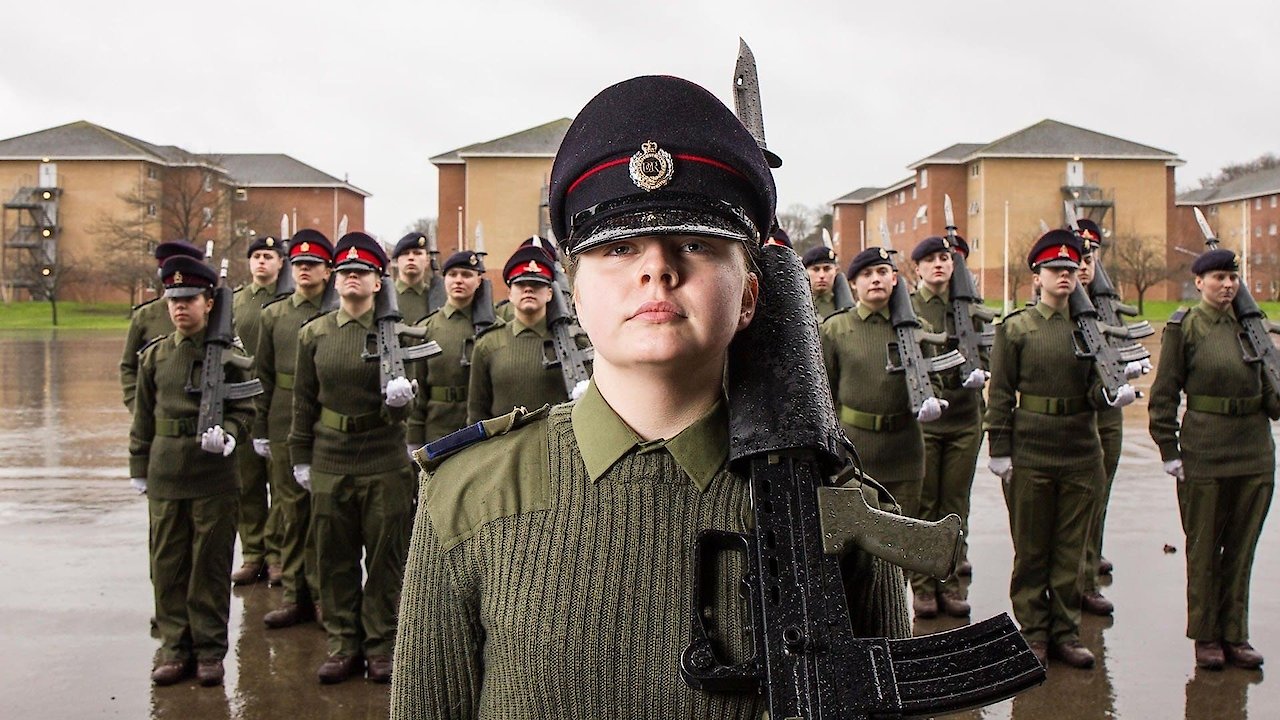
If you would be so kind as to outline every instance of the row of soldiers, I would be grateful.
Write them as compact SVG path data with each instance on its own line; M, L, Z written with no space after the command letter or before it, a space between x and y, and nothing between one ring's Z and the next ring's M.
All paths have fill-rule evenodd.
M913 410L902 368L893 368L894 333L889 301L901 282L891 251L873 246L857 254L842 275L833 249L819 246L804 253L834 399L845 433L852 439L865 470L889 489L907 515L931 521L959 514L967 536L970 496L982 434L989 434L990 470L1002 480L1015 553L1009 596L1023 635L1043 664L1051 657L1077 668L1092 668L1095 657L1079 640L1080 612L1111 616L1115 605L1099 591L1098 577L1114 570L1101 552L1107 505L1119 463L1124 408L1137 396L1128 381L1151 370L1149 360L1128 360L1122 385L1108 392L1091 357L1081 353L1071 298L1079 285L1092 294L1106 283L1094 282L1103 234L1093 221L1081 219L1072 230L1049 230L1034 244L1027 258L1037 299L997 321L992 350L979 353L980 368L965 374L957 367L931 375L933 397ZM1249 568L1273 487L1274 453L1267 418L1280 419L1280 403L1258 360L1241 354L1241 324L1231 304L1240 287L1237 259L1230 251L1211 249L1191 266L1203 299L1196 308L1179 310L1168 323L1150 405L1151 435L1160 448L1166 472L1178 480L1179 504L1187 537L1188 637L1194 640L1197 665L1216 670L1228 663L1252 669L1264 659L1248 642L1247 616ZM943 350L955 349L957 331L952 280L969 251L964 239L954 234L922 240L911 252L919 287L909 297L921 327L945 333ZM909 573L916 618L970 615L965 584ZM852 302L839 303L838 284L853 283ZM1188 482L1182 457L1194 458L1197 482ZM973 573L963 543L957 575ZM1243 446L1221 444L1223 436L1247 440ZM1187 415L1177 418L1182 393L1187 397Z
M164 298L135 308L121 366L124 401L134 414L130 445L132 485L147 494L151 520L150 559L161 653L151 679L163 686L195 674L204 686L222 683L231 583L283 585L283 603L263 618L268 629L319 619L328 635L328 657L318 671L319 681L333 684L365 670L374 682L389 682L396 610L417 488L408 451L514 407L561 403L569 398L559 370L545 359L550 338L547 321L556 261L553 247L534 237L521 244L502 269L509 296L494 307L482 253L455 252L439 267L424 235L412 232L397 243L390 257L375 239L361 232L347 233L334 245L320 232L304 228L289 239L258 237L247 250L251 280L234 293L233 318L244 361L225 366L228 381L258 380L260 394L227 402L221 426L196 428L201 357L218 278L199 249L183 241L165 242L155 249ZM384 382L368 351L382 308L374 307L393 264L397 327L405 344L434 343L437 350L403 376ZM235 535L240 535L243 565L231 571Z

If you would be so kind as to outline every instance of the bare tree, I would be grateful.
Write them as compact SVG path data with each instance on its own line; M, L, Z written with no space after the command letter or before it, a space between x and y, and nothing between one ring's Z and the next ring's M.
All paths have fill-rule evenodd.
M425 216L417 219L403 230L405 234L416 232L424 234L430 237L435 237L437 230L437 221L435 217L431 216Z
M1218 187L1238 178L1263 170L1280 167L1280 156L1269 152L1248 161L1229 164L1223 167L1216 173L1204 176L1199 180L1202 188Z
M791 238L793 245L798 241L803 240L809 236L817 225L819 218L811 207L797 203L791 205L785 210L777 213L777 223L787 234Z
M1143 312L1145 295L1153 286L1172 277L1174 272L1167 262L1163 250L1163 245L1157 239L1132 235L1122 235L1115 238L1107 245L1103 259L1110 261L1109 267L1115 268L1110 272L1116 282L1131 286L1136 294L1139 312Z

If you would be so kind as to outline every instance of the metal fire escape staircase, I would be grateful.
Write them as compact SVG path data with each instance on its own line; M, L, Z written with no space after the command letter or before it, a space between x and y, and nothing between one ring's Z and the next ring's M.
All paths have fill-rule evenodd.
M34 300L47 300L54 287L59 232L58 217L61 189L57 187L20 187L4 206L5 212L14 211L18 221L4 241L4 282L7 293L17 289L26 290Z

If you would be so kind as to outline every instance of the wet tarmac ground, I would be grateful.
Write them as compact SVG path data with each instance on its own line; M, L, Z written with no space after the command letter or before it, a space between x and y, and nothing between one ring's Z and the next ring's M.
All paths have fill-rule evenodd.
M153 689L148 678L158 642L148 632L153 599L147 573L147 517L145 500L127 486L128 414L121 403L117 375L122 333L75 332L0 333L0 638L0 714L8 718L384 718L387 713L387 687L356 679L338 686L319 686L314 673L326 654L323 633L315 623L267 632L261 617L281 601L281 590L263 584L234 589L225 687L208 689L189 683ZM1085 617L1082 639L1101 661L1092 672L1052 663L1044 686L997 705L957 716L968 718L1280 718L1280 685L1254 670L1196 671L1190 641L1185 638L1184 558L1173 481L1161 471L1158 453L1147 433L1144 399L1126 411L1125 446L1110 505L1104 553L1117 567L1105 594L1118 606L1114 618ZM985 451L975 481L970 543L974 574L969 592L976 620L1009 610L1008 583L1012 554L1006 513L997 478L987 472ZM1251 618L1252 644L1280 664L1280 578L1275 521L1264 529L1254 566ZM917 635L956 627L960 620L917 622Z

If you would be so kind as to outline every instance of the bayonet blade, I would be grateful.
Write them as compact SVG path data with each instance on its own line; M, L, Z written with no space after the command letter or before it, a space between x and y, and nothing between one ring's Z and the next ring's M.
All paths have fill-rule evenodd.
M822 228L821 232L823 245L828 249L834 249L834 246L830 232L826 228Z
M1051 229L1047 223L1041 218L1039 221L1039 223L1042 234L1047 234Z
M944 194L944 212L945 228L949 231L958 231L955 222L952 202L949 194Z
M1216 244L1218 241L1201 210L1197 207L1194 207L1193 210L1197 223L1204 237L1207 244Z
M735 112L738 118L756 141L766 158L770 167L776 168L782 166L781 158L771 152L767 148L757 70L753 53L744 40L740 37L740 46L736 64L733 84Z
M348 231L348 217L344 214L341 219L338 226L338 234L339 238L346 235Z
M890 232L886 220L881 217L879 228L883 244L886 249L892 249L892 241Z
M289 218L287 213L282 215L280 226L280 239L285 240L290 237L289 226Z
M1063 200L1064 210L1064 215L1068 227L1072 232L1079 233L1078 219L1074 205L1069 201Z
M482 223L477 221L474 232L474 240L473 251L478 255L483 256L487 255L485 248L483 229Z

